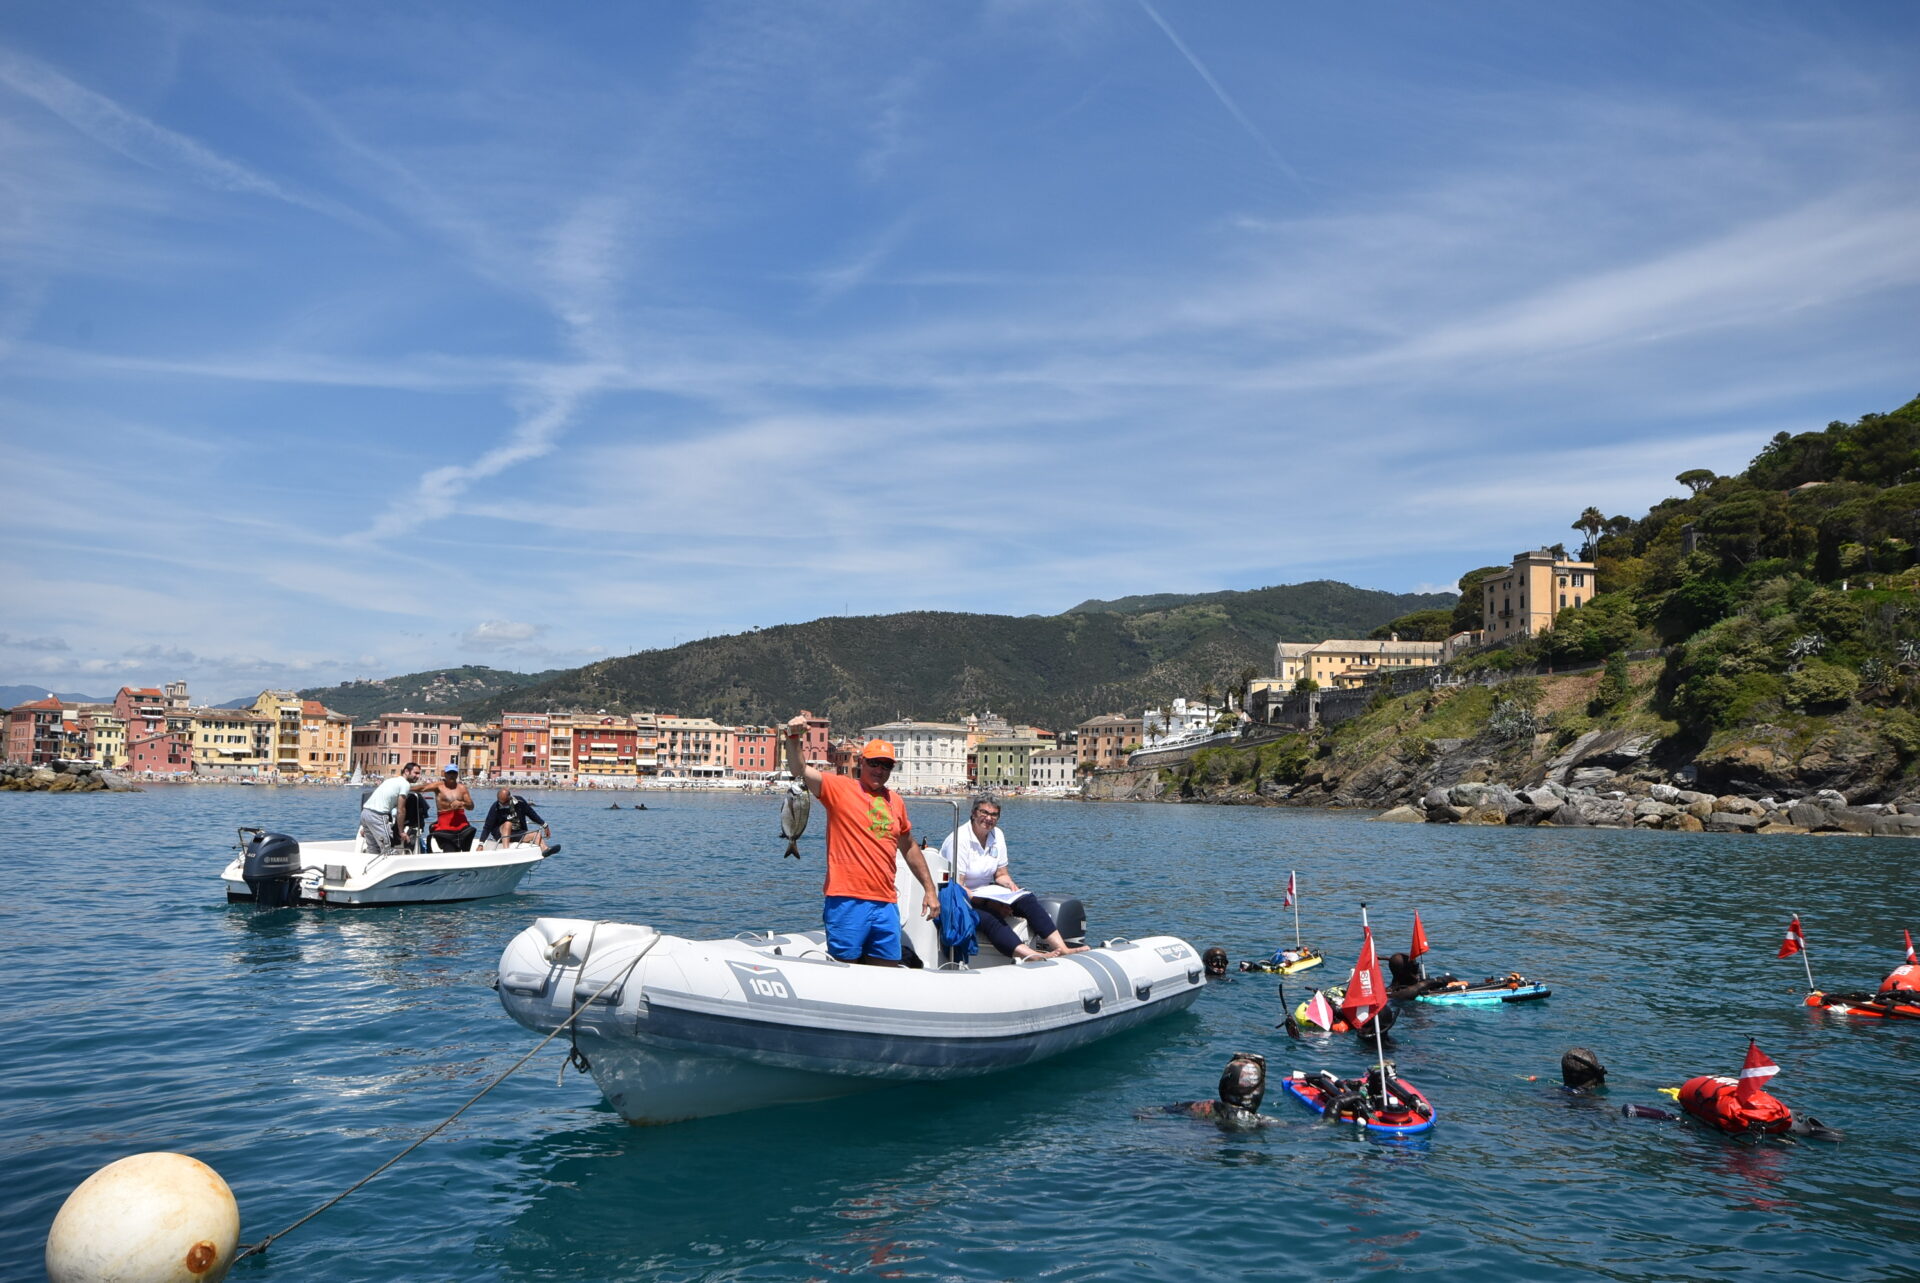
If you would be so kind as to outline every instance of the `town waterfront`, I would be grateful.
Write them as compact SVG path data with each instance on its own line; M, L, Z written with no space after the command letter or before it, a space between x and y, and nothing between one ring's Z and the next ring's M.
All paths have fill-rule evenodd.
M1910 1279L1920 1250L1920 1029L1856 1025L1800 1007L1800 961L1773 958L1788 912L1802 915L1816 979L1830 990L1870 987L1898 962L1901 927L1920 927L1910 844L1890 839L1695 836L1637 831L1370 825L1357 812L1014 801L1004 812L1015 874L1032 889L1083 896L1093 937L1172 932L1244 959L1292 938L1279 891L1298 868L1307 938L1332 957L1315 983L1344 980L1367 899L1383 951L1403 948L1416 907L1434 944L1431 966L1471 977L1516 968L1555 987L1548 1002L1488 1011L1410 1008L1395 1031L1399 1068L1434 1099L1443 1117L1429 1138L1389 1145L1317 1124L1276 1086L1288 1067L1359 1069L1355 1047L1289 1043L1271 976L1214 986L1191 1012L1025 1072L644 1130L623 1124L554 1046L398 1167L229 1276L258 1280L615 1279L1348 1277L1378 1271L1511 1280L1545 1277ZM626 919L697 937L816 922L823 847L816 831L798 863L780 858L775 799L694 793L533 793L566 849L507 899L449 908L258 913L224 903L217 876L242 823L320 839L351 831L354 791L152 788L145 793L0 797L14 841L0 923L10 982L0 1005L0 1145L11 1177L0 1202L0 1278L36 1278L46 1228L65 1194L100 1165L135 1151L178 1148L216 1166L238 1195L246 1243L284 1228L436 1124L533 1044L487 988L501 945L539 914ZM1740 1143L1687 1126L1622 1119L1620 1103L1668 1104L1657 1088L1738 1067L1750 1034L1781 1067L1776 1094L1846 1133L1843 1143ZM1275 1073L1266 1108L1282 1125L1235 1136L1184 1119L1137 1120L1135 1110L1208 1095L1229 1054L1262 1051ZM1558 1053L1576 1043L1595 1047L1612 1072L1603 1097L1570 1099L1555 1087ZM949 827L944 802L912 802L922 832Z

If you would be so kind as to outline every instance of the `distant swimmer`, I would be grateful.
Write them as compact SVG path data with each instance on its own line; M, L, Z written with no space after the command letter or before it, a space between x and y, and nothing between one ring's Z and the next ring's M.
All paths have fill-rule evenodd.
M606 809L617 810L622 810L621 806L616 802L609 805Z
M1265 1058L1259 1054L1242 1052L1234 1055L1220 1076L1216 1099L1181 1102L1165 1105L1135 1115L1142 1119L1171 1115L1205 1119L1228 1131L1247 1130L1276 1124L1279 1120L1258 1112L1264 1097L1266 1074Z

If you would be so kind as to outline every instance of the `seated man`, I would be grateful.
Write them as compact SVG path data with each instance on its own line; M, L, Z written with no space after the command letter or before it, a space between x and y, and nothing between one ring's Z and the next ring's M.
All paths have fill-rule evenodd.
M480 833L481 841L498 840L503 845L511 845L517 840L524 841L531 832L544 854L547 850L547 839L551 837L550 827L529 803L506 788L499 788L495 801L491 804ZM538 833L532 832L535 825L541 826Z
M470 792L458 777L459 768L456 762L449 762L444 771L442 781L432 788L437 812L430 834L434 846L443 851L468 851L471 847L476 833L466 814L474 805Z

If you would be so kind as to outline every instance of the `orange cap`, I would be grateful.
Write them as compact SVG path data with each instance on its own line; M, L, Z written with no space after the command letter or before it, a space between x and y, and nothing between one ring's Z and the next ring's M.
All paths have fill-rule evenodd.
M889 761L896 761L896 750L892 743L884 739L874 738L863 745L860 751L860 756L864 759L883 759Z

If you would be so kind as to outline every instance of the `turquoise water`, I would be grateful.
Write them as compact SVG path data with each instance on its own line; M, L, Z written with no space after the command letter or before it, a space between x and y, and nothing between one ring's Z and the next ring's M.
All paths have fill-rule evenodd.
M1803 914L1817 978L1829 990L1869 987L1898 963L1901 926L1920 927L1919 845L1898 841L1376 825L1334 812L1013 802L1005 810L1015 872L1029 887L1082 894L1094 936L1171 932L1244 958L1291 937L1278 901L1289 867L1300 869L1307 936L1335 958L1321 973L1340 980L1358 942L1358 901L1369 901L1384 951L1404 947L1416 906L1435 948L1428 963L1468 976L1515 968L1555 985L1550 1001L1496 1010L1410 1008L1394 1032L1400 1068L1442 1111L1429 1138L1385 1144L1320 1125L1275 1087L1266 1107L1283 1125L1233 1136L1185 1119L1136 1120L1137 1109L1207 1095L1231 1052L1261 1050L1274 1067L1360 1069L1357 1051L1289 1043L1270 976L1213 986L1190 1012L1022 1073L649 1129L625 1126L553 1046L398 1168L233 1272L237 1280L998 1279L1345 1277L1382 1271L1481 1280L1547 1277L1913 1279L1920 1256L1920 1028L1856 1026L1800 1007L1801 969L1773 957L1790 909ZM696 936L814 923L821 866L817 836L800 865L781 858L774 799L648 794L648 812L605 811L608 795L535 795L567 849L510 898L456 908L253 912L225 904L217 878L237 824L261 824L311 838L347 835L355 804L346 790L157 789L139 795L0 795L10 842L0 921L7 987L0 994L0 1279L37 1278L46 1229L64 1196L99 1165L133 1152L175 1148L209 1161L236 1189L246 1242L285 1227L436 1124L536 1040L505 1017L487 984L503 942L539 914L629 919ZM1846 1132L1845 1141L1740 1143L1690 1127L1622 1119L1621 1102L1665 1103L1657 1088L1739 1065L1749 1033L1782 1067L1775 1094ZM1569 1099L1554 1088L1560 1051L1584 1042L1612 1069L1605 1098ZM918 802L922 828L945 827L945 804Z

